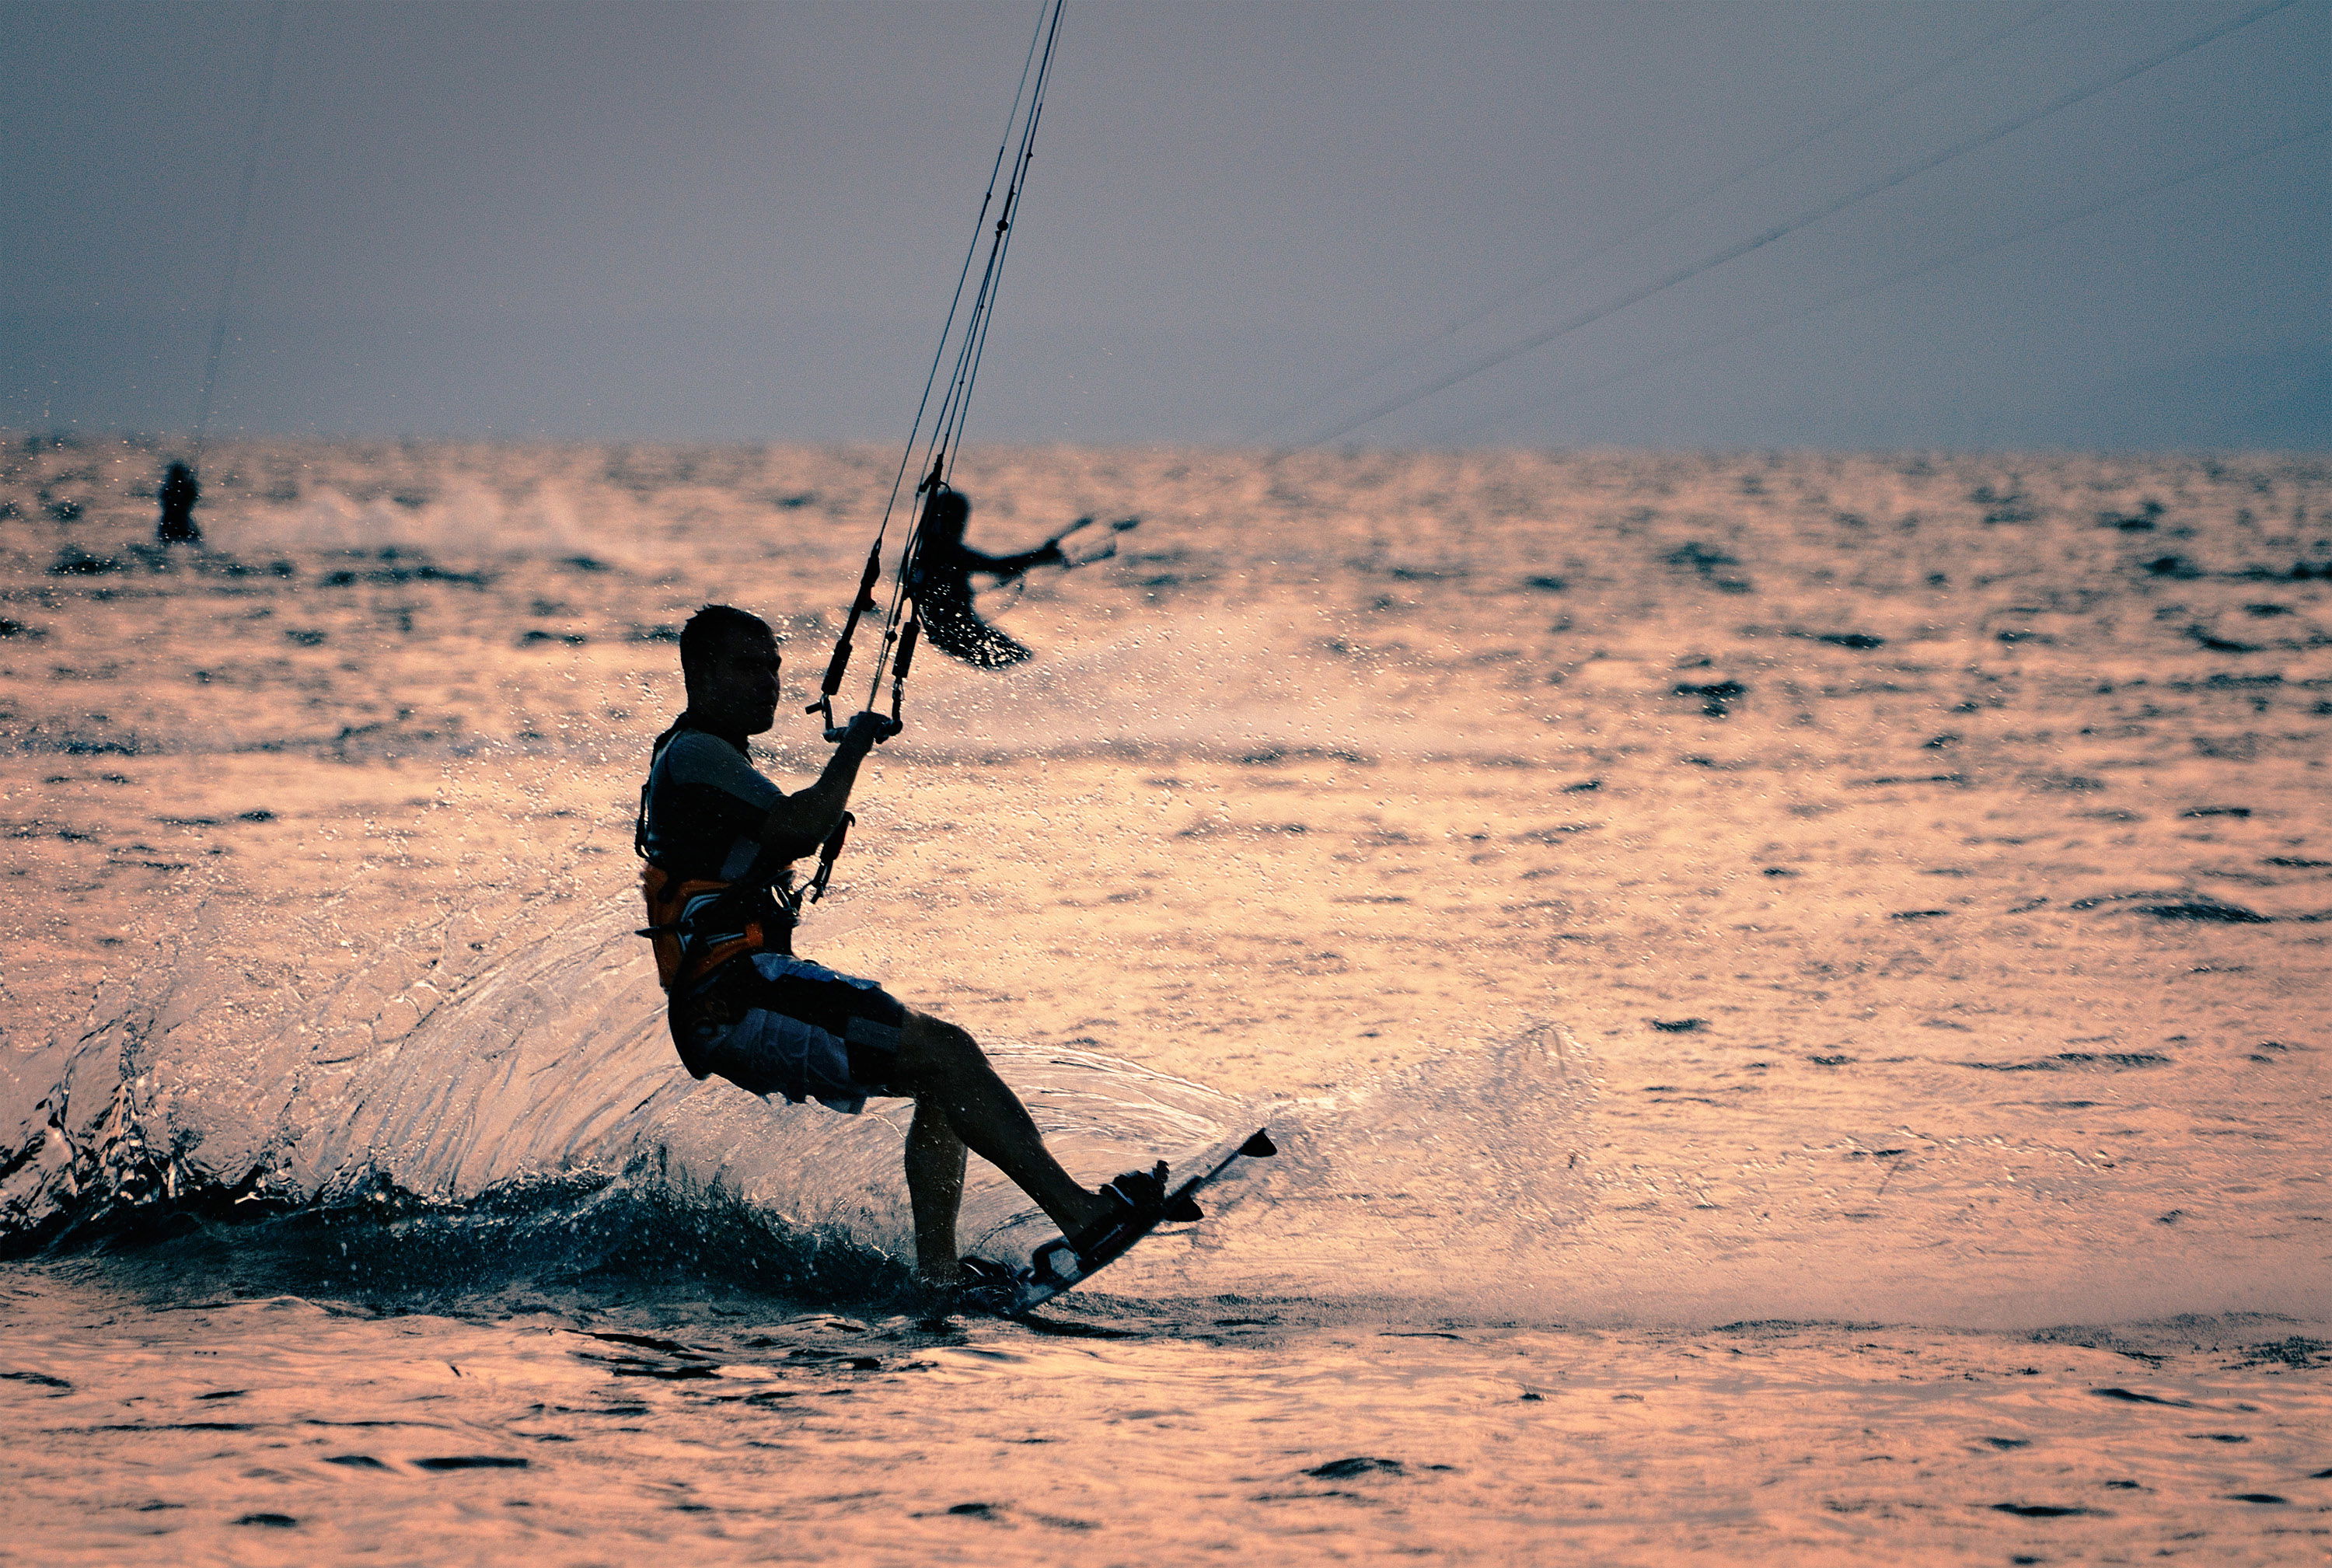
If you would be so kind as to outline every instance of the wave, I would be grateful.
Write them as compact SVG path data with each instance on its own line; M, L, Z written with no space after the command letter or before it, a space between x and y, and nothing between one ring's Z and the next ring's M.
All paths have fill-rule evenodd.
M15 1131L0 1168L0 1247L16 1254L110 1255L173 1279L266 1260L273 1287L311 1294L449 1298L593 1281L609 1290L676 1280L833 1301L894 1295L906 1284L912 1230L898 1161L910 1104L878 1100L860 1117L757 1100L718 1080L693 1083L674 1062L629 901L610 900L504 953L480 952L456 916L400 930L325 985L265 987L234 951L225 913L197 915L92 1006L89 1023L19 1061L10 1088ZM1091 1181L1160 1156L1176 1163L1267 1120L1284 1152L1212 1190L1207 1223L1162 1236L1111 1272L1110 1296L1151 1301L1237 1294L1354 1303L1444 1293L1445 1257L1540 1248L1582 1210L1584 1184L1546 1181L1548 1139L1576 1138L1586 1076L1568 1033L1548 1025L1444 1072L1411 1074L1345 1095L1257 1108L1190 1081L1094 1052L992 1041L987 1048L1070 1170ZM1053 1232L1015 1189L975 1160L961 1231L969 1248L997 1257L1023 1253Z
M17 1132L0 1173L0 1231L15 1249L75 1248L196 1217L359 1214L456 1233L603 1233L625 1209L691 1213L715 1229L741 1223L794 1258L852 1254L870 1277L907 1249L908 1219L896 1166L906 1103L880 1101L863 1118L758 1101L718 1081L694 1084L674 1062L629 901L609 900L583 919L491 960L472 952L452 916L403 931L317 994L263 990L205 922L97 1000L90 1025L16 1065ZM1002 1044L991 1051L1075 1163L1154 1149L1174 1157L1218 1136L1228 1102L1198 1085L1097 1056ZM1016 1221L1023 1206L999 1181L974 1182L966 1205L968 1236ZM589 1266L588 1250L561 1242L548 1250L572 1267Z
M863 1117L760 1102L722 1082L693 1083L674 1062L628 899L578 906L550 897L489 935L483 916L448 912L375 940L327 978L315 953L265 968L231 899L151 937L146 961L96 998L85 1024L15 1059L0 1092L0 1251L140 1258L162 1290L259 1265L292 1293L462 1302L537 1289L772 1291L822 1305L894 1296L906 1284L912 1230L898 1161L909 1104L878 1100ZM2298 1238L2261 1235L2176 1162L2110 1160L2041 1135L1928 1135L1905 1126L1879 1146L1793 1144L1729 1159L1688 1121L1672 1152L1630 1139L1630 1105L1599 1106L1596 1064L1561 1024L1523 1017L1406 1070L1266 1107L1102 1053L994 1041L988 1047L1070 1170L1090 1182L1161 1156L1177 1164L1266 1120L1284 1152L1213 1189L1205 1223L1168 1231L1117 1265L1079 1305L1127 1310L1238 1298L1302 1318L1687 1323L1824 1318L1999 1327L2321 1306L2322 1267ZM989 1257L1023 1255L1051 1230L1015 1189L974 1161L961 1234ZM847 907L821 916L820 942L853 943Z
M329 980L260 969L225 901L152 942L148 961L97 998L85 1025L15 1060L0 1108L0 1251L106 1257L170 1294L223 1282L313 1296L481 1305L530 1292L769 1292L822 1306L895 1300L907 1285L912 1231L899 1162L908 1103L877 1100L862 1117L759 1101L722 1082L693 1083L674 1062L629 900L606 899L574 918L552 900L511 923L542 934L474 945L479 922L449 913L380 938ZM2233 1310L2299 1311L2320 1301L2320 1267L2289 1252L2149 1218L2201 1200L2179 1170L2126 1169L2032 1138L1900 1136L1888 1149L1780 1148L1730 1165L1691 1145L1654 1165L1623 1161L1600 1124L1596 1064L1562 1024L1524 1018L1409 1069L1266 1107L1102 1053L993 1041L988 1048L1070 1170L1091 1182L1161 1156L1176 1164L1266 1121L1283 1150L1210 1190L1205 1222L1161 1233L1077 1298L1090 1311L1173 1311L1236 1299L1295 1320L1721 1323L1762 1318L1875 1320L1995 1328ZM1022 1256L1052 1230L1015 1189L975 1160L965 1202L963 1240L989 1257ZM850 943L849 913L821 914L823 940Z

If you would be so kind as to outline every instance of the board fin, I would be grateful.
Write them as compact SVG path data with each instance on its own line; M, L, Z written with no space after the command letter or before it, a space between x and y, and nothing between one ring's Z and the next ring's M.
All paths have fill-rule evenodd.
M1277 1153L1277 1147L1268 1135L1267 1129L1259 1129L1242 1144L1238 1152L1241 1156L1252 1158L1271 1157Z

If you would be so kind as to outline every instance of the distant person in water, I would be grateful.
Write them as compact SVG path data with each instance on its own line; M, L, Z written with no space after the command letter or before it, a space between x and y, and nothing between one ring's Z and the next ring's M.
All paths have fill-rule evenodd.
M186 463L174 461L169 464L157 495L161 509L157 531L160 543L200 543L201 531L192 514L200 498L200 486L195 474Z
M817 781L788 796L751 766L747 741L771 729L779 696L780 655L771 628L757 616L723 605L706 605L687 622L679 639L687 709L656 741L635 837L673 1037L685 1068L699 1080L715 1073L750 1092L857 1114L870 1096L909 1096L917 1103L903 1151L921 1283L940 1291L963 1283L955 1232L969 1147L999 1167L1049 1216L1081 1252L1104 1241L1128 1218L1163 1200L1163 1184L1151 1173L1128 1173L1096 1192L1078 1185L1047 1150L1029 1114L964 1029L905 1007L874 981L837 973L791 951L799 898L791 868L836 831L862 762L892 722L872 712L855 714Z
M975 609L970 578L974 572L991 576L999 585L1014 581L1037 566L1067 564L1058 538L1014 555L991 555L969 546L963 540L971 510L968 497L941 483L926 502L914 561L907 585L916 602L927 639L945 654L980 668L993 669L1013 665L1032 656L1030 648L981 619Z

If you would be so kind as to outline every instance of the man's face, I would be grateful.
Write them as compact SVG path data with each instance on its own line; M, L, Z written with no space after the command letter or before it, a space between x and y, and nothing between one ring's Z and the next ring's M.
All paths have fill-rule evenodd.
M771 729L779 695L780 659L775 640L764 636L740 634L730 636L720 658L712 667L702 698L712 714L745 734L760 734Z

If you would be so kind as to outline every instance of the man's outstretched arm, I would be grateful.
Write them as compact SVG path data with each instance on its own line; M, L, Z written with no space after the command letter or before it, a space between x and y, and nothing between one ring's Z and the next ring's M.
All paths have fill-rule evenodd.
M1021 576L1037 566L1061 563L1065 556L1057 540L1049 540L1029 550L1008 555L993 555L965 546L959 547L967 570L994 576L1001 584Z
M890 720L873 712L862 712L851 717L845 734L818 779L808 787L789 796L782 795L768 814L760 837L762 843L779 847L789 859L809 853L830 833L844 813L860 766L875 741L889 727Z

